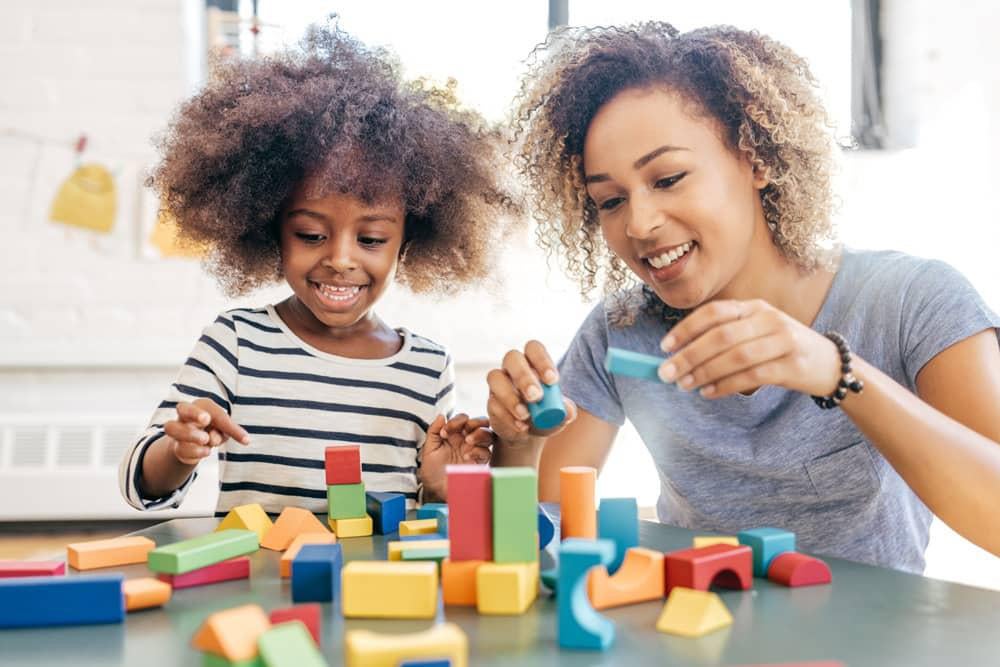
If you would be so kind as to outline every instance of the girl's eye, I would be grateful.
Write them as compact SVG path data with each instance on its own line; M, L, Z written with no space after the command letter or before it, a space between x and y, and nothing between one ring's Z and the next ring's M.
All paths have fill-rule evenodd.
M598 205L599 210L605 211L609 211L614 209L625 200L621 197L614 197L609 199L605 200Z
M654 187L661 189L669 188L674 185L686 176L686 172L682 172L678 174L660 179L655 182Z
M387 240L378 238L370 237L365 237L363 236L358 239L360 244L364 246L372 247L376 247L381 245L387 242Z
M312 234L297 232L296 237L309 244L316 244L321 242L326 239L323 235L317 234Z

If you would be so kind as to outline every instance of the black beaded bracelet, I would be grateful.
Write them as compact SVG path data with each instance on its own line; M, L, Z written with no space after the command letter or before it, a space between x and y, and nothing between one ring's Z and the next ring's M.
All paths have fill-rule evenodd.
M815 403L822 409L829 409L839 406L849 391L860 395L864 388L864 383L853 375L851 365L852 356L850 348L845 338L837 332L829 331L824 335L837 346L841 362L841 377L835 390L831 395L825 397L817 396L812 396Z

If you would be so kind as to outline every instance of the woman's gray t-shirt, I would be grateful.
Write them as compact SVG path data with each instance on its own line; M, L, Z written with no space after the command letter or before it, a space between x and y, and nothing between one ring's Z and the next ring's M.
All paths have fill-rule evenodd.
M610 375L602 365L608 346L662 356L659 344L669 325L658 315L643 312L631 327L610 327L603 303L587 316L559 365L562 391L586 411L611 424L633 423L653 458L661 481L657 512L661 522L704 531L731 532L769 525L795 532L800 550L921 573L932 514L877 450L840 409L820 410L809 396L775 386L764 386L753 394L708 400L670 385ZM855 353L915 393L917 374L927 362L947 347L986 329L1000 327L1000 320L963 276L947 264L894 252L844 250L835 278L812 328L819 331L837 330L846 337Z

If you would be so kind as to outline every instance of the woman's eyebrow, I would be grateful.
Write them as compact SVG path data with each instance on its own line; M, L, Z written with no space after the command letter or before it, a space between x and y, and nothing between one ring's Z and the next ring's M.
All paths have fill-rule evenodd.
M663 145L638 158L633 164L633 169L637 170L640 169L654 159L667 152L676 151L686 151L691 149L683 147L668 145ZM595 174L585 175L584 184L588 185L592 183L602 182L610 180L610 176L604 172Z

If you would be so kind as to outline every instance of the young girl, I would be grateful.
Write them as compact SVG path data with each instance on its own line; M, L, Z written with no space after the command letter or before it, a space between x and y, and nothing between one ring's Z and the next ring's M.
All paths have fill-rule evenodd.
M511 201L496 179L496 143L474 114L458 110L449 93L402 83L397 66L383 53L367 49L335 27L311 30L299 51L224 65L204 90L183 106L162 143L163 158L151 179L185 237L210 248L209 266L229 293L237 296L276 279L287 282L292 295L275 305L226 311L207 327L146 429L121 463L120 487L128 503L140 510L179 506L201 460L219 451L221 484L217 514L244 503L259 503L270 513L294 505L325 513L324 448L336 444L360 444L365 488L405 493L411 506L421 483L427 498L443 498L445 463L488 460L492 436L485 420L452 415L454 395L452 360L444 348L403 328L391 328L372 309L396 277L417 292L447 291L485 276Z
M587 292L605 274L608 295L581 326L557 369L540 342L510 352L489 376L491 425L499 436L494 465L538 464L542 499L558 499L558 469L571 464L601 467L625 418L634 424L655 462L661 482L659 520L699 530L728 532L773 525L795 532L801 550L921 572L932 512L978 545L1000 555L1000 351L997 331L1000 321L963 277L945 264L890 252L823 250L831 231L830 151L826 119L805 61L781 45L758 34L722 27L681 34L668 24L650 23L630 27L564 31L548 39L517 113L522 170L534 186L542 244L562 253ZM659 384L610 374L602 366L608 346L663 356ZM526 404L541 397L540 381L561 383L570 418L549 433L530 429Z

